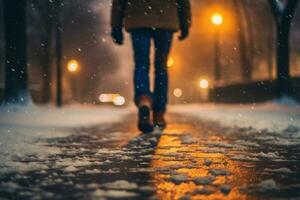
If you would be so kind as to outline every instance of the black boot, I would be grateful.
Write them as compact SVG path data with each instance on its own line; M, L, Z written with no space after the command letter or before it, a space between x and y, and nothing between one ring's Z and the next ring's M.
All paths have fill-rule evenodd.
M148 97L146 96L142 96L139 101L138 108L138 126L139 130L143 132L144 133L148 133L152 132L154 128L153 127L153 123L152 123L150 115L151 111L151 104L152 100Z
M164 130L166 128L167 124L166 120L165 119L164 112L154 112L153 115L153 120L154 126L160 128L158 129Z

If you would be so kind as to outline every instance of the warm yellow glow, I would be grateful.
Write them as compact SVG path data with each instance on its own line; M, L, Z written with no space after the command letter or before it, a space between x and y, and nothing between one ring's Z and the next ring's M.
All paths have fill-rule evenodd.
M190 199L203 199L207 200L224 199L247 199L247 194L242 192L238 189L241 185L250 184L257 181L257 177L251 168L245 168L241 162L236 162L231 160L223 153L219 150L205 145L205 143L209 141L214 143L218 143L223 139L218 136L208 136L205 131L200 130L200 137L199 134L199 128L195 133L195 125L187 123L171 123L161 136L152 159L150 166L155 172L151 174L158 199L163 199L168 200L175 199L179 199L188 194L191 194ZM211 183L207 185L198 185L193 181L197 178L211 176L210 170L215 168L216 169L226 169L234 174L227 176L215 176ZM187 176L187 180L177 184L169 180L173 174L182 174ZM214 191L214 187L233 183L231 184L232 188L228 195L218 191ZM189 135L193 139L190 145L182 142L182 137L188 137L185 135ZM212 187L212 194L198 193L194 191L199 190L210 191ZM207 160L211 162L210 166L206 164Z
M215 25L217 25L217 26L222 24L223 22L223 16L219 13L214 13L211 18L211 22Z
M199 83L199 87L203 89L207 89L209 87L209 83L208 80L204 79L201 79Z
M114 98L113 103L115 106L123 106L125 103L125 98L122 96L118 96Z
M101 94L99 97L100 102L103 103L107 103L112 101L111 96L108 94Z
M67 65L67 67L68 71L73 73L78 71L79 69L79 64L77 60L70 60Z
M174 89L173 93L175 97L179 97L178 98L182 96L183 94L183 93L182 89L178 88L175 88L177 89Z
M112 103L116 97L121 96L118 94L107 94L103 93L105 94L101 94L99 97L100 102L103 103Z
M175 62L173 58L169 58L167 63L167 67L172 67L173 66Z
M99 96L99 101L102 103L111 103L116 106L123 106L125 103L126 102L125 97L124 97L119 94L108 93L104 93Z

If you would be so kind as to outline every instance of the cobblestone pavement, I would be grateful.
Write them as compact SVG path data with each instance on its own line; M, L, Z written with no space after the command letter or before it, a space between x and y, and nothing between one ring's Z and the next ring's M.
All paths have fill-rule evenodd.
M37 141L41 148L53 148L58 152L45 158L40 157L35 154L20 158L16 157L14 161L24 164L41 166L35 170L19 171L0 175L0 199L183 199L295 199L300 198L300 149L298 145L293 145L293 141L298 140L291 129L290 134L284 136L266 131L257 132L252 129L225 128L215 123L202 121L180 115L172 114L169 118L170 123L168 129L162 133L158 131L147 135L140 135L135 128L135 117L130 116L121 124L105 125L94 127L74 130L74 134L67 137Z

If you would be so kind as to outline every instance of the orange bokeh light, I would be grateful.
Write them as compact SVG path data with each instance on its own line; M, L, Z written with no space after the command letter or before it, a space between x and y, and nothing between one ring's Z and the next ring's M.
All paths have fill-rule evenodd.
M78 71L79 69L79 65L78 61L73 59L74 60L70 60L67 65L67 67L68 71L74 73Z
M223 17L222 14L218 13L214 13L211 18L211 22L215 25L218 25L216 26L222 25L223 21Z

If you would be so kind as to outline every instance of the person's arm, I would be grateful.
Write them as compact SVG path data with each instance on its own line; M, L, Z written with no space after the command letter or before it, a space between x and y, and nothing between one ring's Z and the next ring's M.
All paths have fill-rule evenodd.
M111 17L111 26L114 27L123 27L123 24L125 13L127 2L127 0L113 0L112 4Z
M127 4L127 0L113 0L112 4L111 19L111 24L112 28L111 35L115 43L119 44L119 45L123 44L123 42L124 38L122 28L123 30L123 23L125 15L126 8Z
M183 40L184 39L189 35L189 29L191 25L191 7L190 0L177 0L178 9L179 19L180 25L181 35L179 39Z

